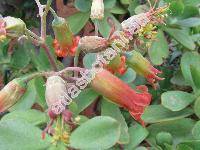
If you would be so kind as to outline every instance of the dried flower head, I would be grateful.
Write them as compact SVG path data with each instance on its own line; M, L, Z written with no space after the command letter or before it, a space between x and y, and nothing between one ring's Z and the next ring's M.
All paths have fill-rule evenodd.
M81 38L79 42L79 45L82 50L86 52L98 52L104 50L107 46L107 39L101 37L95 36L85 36Z
M17 78L18 79L15 79L9 82L0 92L0 112L4 112L5 111L12 106L22 97L26 90L26 85L21 79Z

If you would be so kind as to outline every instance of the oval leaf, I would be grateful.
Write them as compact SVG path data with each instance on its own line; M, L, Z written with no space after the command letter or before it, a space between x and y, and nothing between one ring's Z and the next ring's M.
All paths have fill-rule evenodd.
M120 134L120 124L114 119L110 117L104 116L100 116L93 118L88 121L84 123L74 131L71 135L70 139L70 143L71 147L78 149L107 149L111 147L119 140Z
M150 105L150 106L146 108L143 115L142 114L142 118L145 122L150 123L162 122L171 120L175 120L186 117L192 114L193 114L193 110L189 108L185 109L181 111L175 112L171 111L164 107L160 105Z
M193 95L186 92L178 91L168 91L164 93L161 96L161 101L163 106L171 110L172 111L179 111L185 108L194 101L195 97Z
M44 140L41 137L42 131L38 128L27 122L26 122L23 120L11 119L13 120L9 120L1 121L0 124L0 149L3 150L36 150L47 149L51 144L51 139L47 134L46 137Z

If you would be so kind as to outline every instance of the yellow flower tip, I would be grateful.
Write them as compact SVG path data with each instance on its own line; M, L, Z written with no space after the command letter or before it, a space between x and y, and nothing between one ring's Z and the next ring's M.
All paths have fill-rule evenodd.
M93 0L92 2L91 11L90 18L92 19L96 19L100 20L103 19L104 15L104 5L103 0Z

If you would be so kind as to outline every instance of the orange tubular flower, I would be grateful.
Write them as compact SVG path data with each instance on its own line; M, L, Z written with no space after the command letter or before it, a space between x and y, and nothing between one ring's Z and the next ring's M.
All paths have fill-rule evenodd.
M80 37L78 36L74 37L74 36L69 27L65 19L57 16L55 18L52 23L53 31L54 29L55 39L53 43L53 46L55 50L56 55L60 57L65 57L69 55L70 56L74 56L75 54L76 49L77 49Z
M0 91L0 113L5 111L16 103L22 96L25 93L26 89L26 83L25 85L23 81L22 83L20 79L15 79L11 81Z
M162 80L165 78L161 78L157 76L158 73L162 73L162 72L153 67L150 62L139 53L140 52L133 51L131 56L128 56L127 61L127 65L131 68L135 70L138 74L146 78L149 83L151 83L154 88L156 88L155 83L158 80Z
M115 76L113 75L109 72L105 70L103 70L98 73L97 73L95 77L91 83L92 88L95 90L100 93L111 101L128 110L132 117L143 125L145 124L141 118L142 113L143 114L145 107L149 105L151 101L151 94L149 94L147 88L144 86L142 86L138 87L138 91L139 90L142 92L137 92L130 87L125 83Z

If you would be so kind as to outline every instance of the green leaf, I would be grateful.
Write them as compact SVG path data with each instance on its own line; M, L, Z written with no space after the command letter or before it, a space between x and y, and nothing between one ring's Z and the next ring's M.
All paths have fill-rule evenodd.
M197 117L200 118L200 97L198 97L195 102L194 105L194 111Z
M77 34L85 25L89 19L90 15L90 12L84 12L86 13L80 12L78 12L68 17L67 20L71 29L74 34Z
M178 20L175 24L179 25L183 27L192 27L199 26L200 24L200 18L195 17L191 17L191 18L184 19L182 20Z
M88 0L75 0L74 4L77 9L83 12L87 12L90 11L92 1Z
M96 55L98 54L94 53L89 53L85 55L83 59L83 63L84 67L89 69L92 68L92 64L94 64L96 60Z
M41 77L37 78L36 77L34 81L35 87L35 89L37 93L37 97L36 102L45 109L46 107L47 109L47 106L45 98L45 82L43 78Z
M142 119L147 123L151 123L162 122L171 120L175 120L189 116L192 114L193 114L193 110L189 108L183 109L185 110L175 112L171 111L164 107L160 105L152 105L148 106L145 110L143 116L142 114Z
M171 12L171 13L173 16L177 16L182 14L184 9L184 5L182 1L183 0L175 0L177 1L172 1L170 4L170 8L169 8Z
M191 37L186 31L178 29L168 28L163 29L168 33L175 39L179 42L185 47L191 50L194 50L195 48L195 44Z
M166 40L162 31L160 30L159 30L155 41L152 44L148 52L151 60L153 64L157 65L161 65L163 63L163 59L168 57L169 53L169 49L168 44Z
M178 70L171 79L170 82L173 84L180 86L188 86L188 85L185 80L182 74L181 70Z
M195 99L194 95L186 92L180 91L168 91L166 92L161 95L161 99L162 105L172 111L179 111L185 108L192 103Z
M21 119L26 121L31 124L36 125L40 125L46 123L48 120L47 115L45 113L32 109L28 110L24 110L26 111L21 110L17 111L14 111L5 115L1 120L2 121L12 120L15 119L19 120Z
M80 126L73 132L72 133L70 139L70 146L77 149L87 150L92 149L107 149L111 147L116 144L116 143L119 139L120 135L120 124L114 119L110 117L104 116L97 116L99 117L95 117L84 123Z
M25 42L22 46L21 44L19 44L15 46L13 56L12 54L11 64L14 68L19 69L26 67L29 63L31 59L30 56L29 56L27 51L29 50L24 48L26 48L24 45L26 44Z
M120 109L115 104L111 103L104 99L102 99L101 108L101 115L104 116L109 116L115 119L120 123L121 131L120 138L118 142L118 143L123 144L125 144L129 142L129 140L128 127L122 114L121 113Z
M196 88L200 90L200 70L198 66L191 65L190 68L191 73L193 81L194 84Z
M130 140L129 144L125 145L125 150L132 150L142 142L148 135L148 131L147 129L143 127L139 124L136 123L135 125L131 125L128 130L130 135Z
M133 69L129 68L128 68L125 74L119 77L120 79L127 83L129 83L133 82L136 78L136 73Z
M109 17L110 18L113 19L114 23L116 27L116 29L117 31L120 27L121 26L119 22L110 12L106 11L105 10L104 17L102 20L98 21L98 25L99 31L102 35L104 37L108 37L110 32L111 28L107 21Z
M31 107L34 103L36 99L37 95L36 86L35 88L34 80L36 79L31 80L28 84L28 87L25 93L16 104L9 109L10 111L19 110L26 110L31 108Z
M46 149L50 146L51 142L51 139L47 134L46 137L44 140L41 138L41 134L42 132L40 129L29 123L24 121L25 120L11 119L13 120L9 120L1 121L0 124L0 149L3 150L37 150Z
M196 122L189 118L183 118L185 119L181 119L169 121L158 123L153 124L148 127L148 130L150 134L146 140L148 140L146 141L151 143L149 144L156 144L156 135L160 132L167 132L171 134L172 135L174 144L177 144L185 140L190 139L192 138L191 131L195 123Z
M187 145L183 144L178 144L176 148L176 150L194 150L192 148Z
M136 7L134 11L135 11L135 14L138 14L148 12L149 8L148 6L144 4L145 5L140 5Z
M126 14L127 12L127 10L122 7L123 6L117 5L116 6L111 8L110 12L116 14Z
M131 16L135 14L135 9L139 4L140 3L136 0L132 0L131 2L130 0L130 3L128 7L128 10Z
M194 85L191 73L190 67L191 65L195 66L199 66L200 64L200 56L199 54L195 52L195 53L190 52L186 52L186 54L185 52L181 59L181 67L182 73L186 81L192 86L194 86Z
M94 102L99 95L98 93L97 93L93 90L89 88L88 89L84 89L83 92L82 90L78 97L76 97L74 101L77 103L78 109L78 113L82 112L85 108L86 108L93 102Z
M116 0L103 0L105 9L110 9L114 7L116 3Z
M36 48L30 43L25 45L30 52L32 62L39 72L40 71L46 71L51 69L51 66L49 62L48 57L47 57L45 52L42 48L38 50L36 50Z
M186 145L190 147L191 147L192 150L199 150L200 148L200 140L190 140L180 143ZM182 150L182 149L181 148L181 150ZM187 149L186 148L186 150L187 150Z
M192 130L192 134L195 139L200 140L200 121L196 122L196 123L193 128Z
M170 133L166 132L159 132L156 136L156 142L159 146L164 147L165 147L165 145L166 143L170 145L172 145L172 135Z

